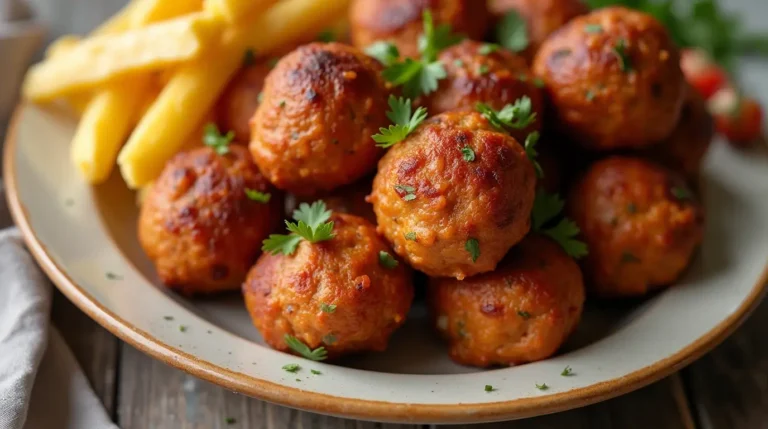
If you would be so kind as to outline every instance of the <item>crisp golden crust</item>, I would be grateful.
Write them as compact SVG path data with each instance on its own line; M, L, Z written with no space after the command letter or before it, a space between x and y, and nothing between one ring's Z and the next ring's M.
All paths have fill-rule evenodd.
M488 9L495 18L499 19L511 10L515 11L526 21L529 39L529 46L522 54L531 61L541 45L547 38L551 34L576 17L589 13L589 8L580 0L489 0Z
M612 7L599 10L573 20L546 40L536 55L533 68L535 74L545 82L545 90L551 102L551 113L559 131L588 149L601 150L647 147L666 139L676 126L685 97L685 83L679 64L679 53L664 27L652 17L643 13L619 7Z
M336 43L313 43L300 47L280 60L265 82L263 101L252 120L252 137L250 149L255 161L270 181L278 187L298 195L311 195L354 182L372 170L382 153L371 137L390 122L386 116L388 92L387 85L380 76L381 64L352 47Z
M396 257L390 248L376 233L374 226L362 218L344 214L334 213L331 219L334 223L335 238L315 244L303 241L293 256L264 254L252 268L243 286L246 305L255 325L269 345L279 350L288 351L284 338L286 334L294 336L313 349L322 346L328 350L330 358L356 352L385 350L390 336L404 322L413 298L412 272L402 261L394 268L386 268L380 263L379 254L383 251ZM323 304L336 307L331 311L327 306L323 311Z
M419 57L418 40L423 31L422 15L425 9L431 10L435 25L449 24L454 32L465 35L471 39L482 39L488 26L489 16L484 2L473 0L354 0L350 9L351 38L354 46L363 49L377 41L390 41L397 46L401 56L414 58Z
M683 108L679 123L668 139L658 145L648 149L644 154L672 170L683 174L691 185L695 187L698 182L702 163L714 137L714 122L707 109L706 103L696 90L689 88L687 100Z
M186 294L205 294L237 289L260 252L262 240L280 224L282 216L283 195L269 184L252 162L247 149L232 145L228 155L218 155L210 148L202 148L178 154L168 164L145 198L138 221L139 240L145 252L154 263L161 280L170 287ZM267 204L251 201L244 192L247 188L271 194L271 200Z
M680 276L689 263L695 250L702 240L704 216L703 209L683 181L664 168L642 159L622 157L611 157L595 163L573 189L568 200L568 212L580 228L583 239L588 244L589 254L583 261L583 268L592 292L598 296L611 297L641 296L652 290L671 284Z
M265 79L271 70L270 60L266 58L259 58L252 64L244 66L232 80L219 99L216 110L218 117L217 122L221 130L225 132L232 130L235 134L235 142L247 145L251 139L250 121L259 105L259 96L263 89Z
M392 147L380 162L370 198L378 221L378 230L393 244L395 251L415 268L431 276L462 278L493 270L512 245L521 240L530 228L530 214L534 197L536 181L533 167L521 146L509 135L497 131L477 112L460 111L445 113L428 119L404 141ZM475 262L467 248L469 240L478 240L479 256ZM466 147L474 151L475 161L466 161L461 150Z
M447 73L446 78L440 81L438 90L429 96L427 107L431 115L459 109L473 110L480 101L498 110L524 96L528 96L531 100L536 117L535 122L526 129L513 131L512 135L519 141L524 141L529 132L541 130L544 106L542 90L535 85L534 78L524 58L502 49L486 54L481 54L484 43L470 40L464 42L444 50L439 57Z
M451 358L458 363L480 367L519 364L545 359L553 355L575 329L581 317L585 296L583 280L579 267L557 244L546 238L531 235L511 250L494 272L484 274L462 281L451 279L430 279L429 291L431 312L436 329L449 343Z

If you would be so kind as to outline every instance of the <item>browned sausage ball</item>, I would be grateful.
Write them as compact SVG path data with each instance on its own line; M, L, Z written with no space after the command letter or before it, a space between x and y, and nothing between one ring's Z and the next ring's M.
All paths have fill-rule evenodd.
M217 109L219 127L226 132L232 130L235 134L235 143L247 144L251 139L250 121L259 105L259 96L262 92L265 79L274 65L276 58L258 58L251 64L246 64L231 81L220 98Z
M689 88L688 96L681 115L680 121L670 137L660 144L649 149L646 153L649 157L666 166L672 170L684 175L691 185L696 187L699 178L699 174L704 158L714 136L714 125L713 120L707 109L706 103L697 91Z
M438 57L445 67L447 77L440 81L438 90L429 96L427 107L431 115L459 109L473 110L479 102L486 103L497 111L525 96L531 99L533 110L536 114L536 120L530 127L512 133L517 140L524 141L529 132L541 130L543 115L543 97L541 89L536 86L533 76L524 58L502 49L483 54L484 43L468 40L444 50Z
M481 367L500 365L520 364L545 359L553 355L575 329L581 317L585 295L581 272L577 264L555 243L547 238L531 235L511 250L494 272L481 275L462 281L451 279L430 279L429 302L434 322L439 333L449 342L451 358L458 363Z
M376 217L373 211L372 205L366 201L367 196L371 193L372 185L372 177L368 177L349 185L343 186L329 193L320 195L315 198L301 197L295 198L295 205L304 202L310 204L314 201L319 199L325 202L328 209L333 211L355 215L363 218L376 225ZM289 211L292 213L294 209L292 206Z
M639 158L611 157L595 163L573 189L568 202L569 214L578 225L590 252L584 260L583 267L588 286L596 295L606 297L624 297L641 296L652 290L671 284L678 278L687 266L703 236L703 209L683 181L665 168Z
M212 148L201 148L179 154L169 161L161 175L145 196L138 222L139 241L148 256L154 263L161 280L170 287L186 294L198 294L237 290L260 251L262 242L282 220L283 196L269 184L253 163L246 148L232 145L227 155L217 155ZM250 200L246 193L248 189L271 194L270 202L264 203Z
M669 136L677 124L685 95L685 83L679 64L679 53L662 24L649 15L621 7L612 7L599 10L573 20L546 40L536 55L533 68L535 74L544 80L558 130L585 147L595 150L646 147L662 141Z
M489 12L498 19L514 9L526 22L529 41L528 47L524 52L525 57L531 60L541 45L548 36L574 18L589 12L588 7L580 0L489 0L488 5Z
M255 325L269 345L279 350L288 351L285 335L294 336L311 348L326 347L330 357L356 352L385 350L390 336L404 322L413 298L412 273L402 261L394 268L385 267L380 260L380 251L394 256L390 248L377 234L374 226L364 219L350 215L334 213L330 220L334 222L335 237L327 241L312 244L306 241L300 243L296 252L292 256L263 254L250 272L243 286L246 305Z
M535 172L523 149L512 137L493 128L483 116L474 111L447 112L430 118L404 141L392 147L380 162L370 199L378 220L378 229L394 246L395 251L415 268L431 276L463 278L493 270L510 248L522 239L529 230L536 183ZM473 156L472 161L465 158L468 150Z
M441 24L449 24L453 32L462 34L472 39L482 39L488 26L488 15L485 2L477 0L353 0L350 10L351 38L354 46L363 49L378 41L390 41L396 45L402 57L419 57L418 40L423 31L423 12L427 9L431 10L436 27Z
M382 152L370 137L391 122L386 118L388 89L380 75L381 64L349 45L313 43L298 48L280 60L266 79L262 102L252 122L252 137L250 149L255 161L270 181L278 187L298 195L311 195L353 182L373 170Z

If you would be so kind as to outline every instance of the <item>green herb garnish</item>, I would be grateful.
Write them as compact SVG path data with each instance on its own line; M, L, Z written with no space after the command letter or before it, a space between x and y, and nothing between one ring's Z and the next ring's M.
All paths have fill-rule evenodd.
M615 55L619 63L620 68L622 72L626 73L631 72L633 67L631 58L627 50L627 44L626 39L619 39L615 44L612 49L613 54Z
M469 253L471 257L473 262L476 262L480 255L480 248L479 241L474 238L469 238L465 243L465 250Z
M216 153L223 156L229 152L229 145L234 139L235 135L233 131L229 131L226 135L222 135L216 125L212 123L208 123L204 128L204 132L203 141L206 146L213 148Z
M282 369L288 372L292 373L296 373L297 371L301 369L301 368L299 364L291 363L293 364L287 364L282 367Z
M329 313L334 313L337 307L335 304L333 304L321 303L321 304L320 308L322 312Z
M544 391L549 389L549 386L545 383L540 384L536 383L535 385L538 390Z
M315 361L325 360L327 357L327 350L323 347L319 347L313 350L306 345L294 336L285 333L284 340L287 346L292 350L305 358Z
M491 392L497 390L491 385L485 385L484 389L486 393L487 392Z
M400 194L404 194L401 198L405 201L411 201L417 198L415 194L415 188L411 186L407 185L401 185L399 184L394 186L394 189Z
M529 42L528 30L526 21L515 11L508 11L496 27L496 36L502 46L514 52L521 52L528 48Z
M412 113L411 99L398 98L391 94L388 101L391 110L387 112L387 116L394 124L386 128L380 128L379 133L372 136L378 147L387 148L402 141L422 123L427 116L427 109L423 107L418 108Z
M395 269L398 265L398 261L391 255L385 251L379 251L379 263L384 267L388 269Z
M496 128L506 132L508 128L515 129L525 129L534 122L536 118L536 114L533 110L531 99L527 96L523 96L512 104L508 104L498 112L486 104L480 102L476 106L476 110L480 113Z
M378 41L365 48L365 53L381 62L385 66L390 66L398 60L400 55L397 46L390 42L382 41Z
M558 243L568 255L576 259L586 256L588 253L587 245L576 238L580 232L578 226L571 220L563 216L554 226L550 226L559 217L564 207L564 201L556 194L550 194L542 190L538 190L534 202L532 213L532 229L536 232L540 233L552 239Z
M263 193L259 191L254 189L250 189L246 188L245 193L248 199L254 201L261 203L268 203L271 198L271 194L267 193Z
M468 162L473 162L476 158L475 152L470 147L466 146L461 149L462 155L464 160Z
M574 375L572 368L570 366L566 366L561 373L561 377L562 376L566 377Z
M270 253L274 255L281 253L288 255L292 255L301 241L306 240L312 243L316 243L334 238L333 229L334 223L329 220L332 212L326 209L326 204L322 201L316 201L311 206L306 203L300 205L299 209L294 211L293 217L298 223L286 221L287 228L292 234L272 234L263 243L262 250Z

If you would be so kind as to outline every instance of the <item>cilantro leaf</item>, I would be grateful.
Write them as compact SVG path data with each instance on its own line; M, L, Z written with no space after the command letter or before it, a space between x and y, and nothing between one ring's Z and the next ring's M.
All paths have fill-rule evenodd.
M586 256L588 253L587 245L583 242L576 239L580 231L577 225L570 219L564 218L554 227L542 231L542 233L556 241L565 251L568 255L576 259Z
M627 44L626 39L622 38L616 42L612 49L612 51L618 60L621 71L625 73L630 73L633 69L632 60L627 50Z
M560 214L564 206L564 201L556 194L550 194L543 190L539 190L536 194L532 212L532 230L552 239L559 244L568 255L576 259L586 256L589 252L586 244L577 239L580 230L576 224L571 220L567 218L561 218L557 224L548 227Z
M398 60L400 55L397 46L390 42L382 41L378 41L365 48L365 53L381 62L385 66L390 66Z
M318 200L310 205L306 203L301 203L298 209L293 211L293 218L298 221L303 222L310 226L312 229L316 229L322 224L326 222L330 219L332 212L326 208L326 204L322 200Z
M500 47L500 45L492 43L485 43L478 49L478 53L481 55L488 55L492 53L497 51Z
M465 37L453 33L450 25L446 24L442 24L435 28L433 17L431 10L427 9L423 11L423 32L418 41L419 50L425 62L434 62L441 51L462 41Z
M464 160L468 162L472 162L476 160L476 155L474 151L471 147L467 146L466 146L461 149L462 155Z
M213 123L208 123L204 128L203 142L207 147L212 147L217 154L222 155L229 153L229 144L233 141L235 136L233 131L229 131L225 136L221 134L217 126Z
M334 313L337 307L337 305L333 304L321 303L321 304L320 308L322 312L329 313Z
M524 147L527 156L532 163L534 167L537 178L543 178L544 174L543 170L536 158L538 157L538 153L535 148L535 147L539 140L540 136L539 132L535 131L530 133L529 133L525 140Z
M328 29L321 31L317 36L317 40L321 42L328 43L336 41L336 35L333 30Z
M532 227L534 231L540 231L542 227L557 217L563 209L565 204L564 200L556 193L551 194L543 191L536 192L532 213Z
M399 263L392 255L385 251L379 251L379 264L388 269L393 269L397 267Z
M271 234L268 238L264 240L262 247L262 251L271 253L273 256L281 253L287 255L291 255L295 252L298 245L302 240L303 238L297 235Z
M465 244L465 249L469 253L471 257L473 262L476 262L480 255L480 248L479 241L474 238L469 238Z
M544 391L549 389L549 386L545 383L540 384L536 383L535 385L537 389Z
M525 50L529 44L528 30L526 21L515 11L513 10L508 12L500 21L496 28L496 36L502 46L514 52L520 52Z
M389 101L390 111L387 112L387 117L395 123L387 128L380 128L380 133L372 136L372 139L376 142L378 147L387 148L404 140L427 116L427 110L423 107L419 107L412 115L411 99L398 98L390 94Z
M493 126L501 131L507 131L507 128L516 129L524 129L534 122L536 118L536 114L533 110L531 99L527 96L523 96L515 101L515 103L506 105L502 110L496 111L486 104L480 102L476 106L476 110L484 116Z
M287 364L282 367L282 369L288 372L294 373L301 369L300 365L293 363L289 364Z
M486 393L487 392L491 392L497 390L491 385L485 385L484 389Z
M306 345L294 336L287 334L284 335L284 340L286 344L292 350L305 358L316 361L326 360L327 356L327 351L323 346L313 350Z
M311 206L306 203L302 203L298 210L294 211L293 216L297 223L286 221L287 229L293 234L272 234L263 243L262 250L270 253L274 255L281 253L287 255L292 255L301 241L306 240L311 243L315 243L332 239L335 235L333 233L334 222L328 222L332 212L326 209L326 204L322 201L316 201Z
M259 191L254 189L250 189L246 188L245 193L248 199L254 201L262 203L268 203L271 198L271 193L263 193Z
M561 376L567 377L570 376L575 375L573 372L572 368L570 366L566 366L561 373Z

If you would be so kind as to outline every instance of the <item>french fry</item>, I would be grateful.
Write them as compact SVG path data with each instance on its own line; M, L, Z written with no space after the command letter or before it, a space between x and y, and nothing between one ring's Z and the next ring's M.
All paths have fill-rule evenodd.
M205 0L204 5L204 10L208 13L222 17L229 22L242 22L253 16L254 14L264 10L273 4L274 0Z
M91 35L96 36L101 35L116 34L124 32L131 28L131 24L135 10L139 7L139 3L146 0L132 0L114 15L91 32Z
M203 0L134 0L138 2L130 15L130 24L132 28L140 27L150 23L162 21L188 14L201 11L203 6Z
M220 36L222 23L202 13L198 13L119 34L98 36L85 40L72 50L33 66L27 74L23 88L24 97L35 102L46 102L62 96L94 87L100 84L132 74L160 70L168 66L193 59L201 54L205 46L210 46L212 42Z
M132 188L138 188L155 179L169 159L183 146L198 124L212 107L225 85L241 64L243 53L249 48L264 54L273 51L306 34L316 33L324 28L347 9L350 0L282 0L254 22L235 26L226 34L222 46L191 64L182 66L160 95L154 104L139 123L118 157L118 163L126 183Z
M133 81L116 82L109 88L98 93L89 103L83 114L72 142L71 153L72 160L86 179L92 183L100 183L108 178L112 170L116 156L131 128L138 119L136 114L147 92L145 87L147 80L142 77Z
M72 51L75 47L79 45L82 39L78 36L74 35L65 35L58 38L49 45L45 52L45 58L52 58Z

